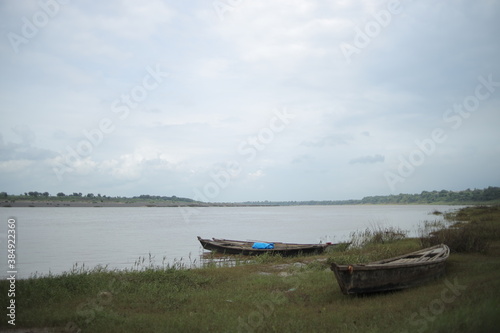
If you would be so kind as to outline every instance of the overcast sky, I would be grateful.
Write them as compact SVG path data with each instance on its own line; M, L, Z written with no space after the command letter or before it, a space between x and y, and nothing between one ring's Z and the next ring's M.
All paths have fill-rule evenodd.
M500 185L500 7L499 1L319 1L311 0L129 1L92 1L44 0L0 2L0 190L12 194L37 191L131 196L145 194L187 197L205 201L288 200L342 200L367 196L439 190L460 190Z

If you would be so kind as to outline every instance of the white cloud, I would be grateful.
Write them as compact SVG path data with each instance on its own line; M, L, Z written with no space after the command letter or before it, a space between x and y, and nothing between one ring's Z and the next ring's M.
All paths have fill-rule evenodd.
M370 164L384 162L385 158L383 155L378 154L371 156L372 155L363 156L352 159L348 162L351 164Z
M259 169L254 172L252 172L248 173L248 180L253 181L255 181L265 176L265 175L264 171Z
M34 161L28 160L9 160L7 161L0 161L0 172L4 173L5 174L9 173L18 172L21 170L24 170L30 167L34 164Z
M197 70L198 75L202 77L211 78L219 78L224 77L227 73L230 65L228 60L223 58L213 58L209 59L201 59L199 67Z

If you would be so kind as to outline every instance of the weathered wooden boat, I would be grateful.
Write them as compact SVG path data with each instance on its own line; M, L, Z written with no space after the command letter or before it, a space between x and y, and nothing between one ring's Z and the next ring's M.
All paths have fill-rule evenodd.
M345 294L363 294L377 292L381 292L404 289L422 284L437 278L444 274L446 261L449 256L450 250L447 245L442 244L397 257L373 262L365 264L341 265L334 263L331 266L341 290Z
M204 249L218 252L226 254L255 255L259 255L267 253L272 254L278 254L284 256L290 256L302 254L322 253L329 247L339 245L339 244L326 243L322 244L302 244L273 242L259 242L262 243L273 244L273 248L269 248L261 249L253 247L256 242L252 241L243 241L213 238L212 240L208 239L204 239L198 236L198 240L199 240Z

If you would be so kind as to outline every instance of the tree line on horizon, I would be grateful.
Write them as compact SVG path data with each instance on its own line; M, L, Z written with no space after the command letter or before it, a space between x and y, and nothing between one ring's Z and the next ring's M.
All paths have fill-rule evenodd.
M500 187L490 187L483 189L468 189L460 191L450 191L446 190L436 191L423 191L419 194L403 194L380 196L368 196L358 200L354 199L350 200L334 200L318 201L314 200L306 201L249 201L241 203L247 205L345 205L368 204L422 204L443 203L458 204L491 202L496 200L500 202ZM193 199L174 196L144 195L129 197L113 197L99 194L95 195L91 193L84 195L80 192L75 192L68 194L61 192L52 197L49 192L30 191L20 195L11 195L5 192L0 192L0 199L21 200L32 200L36 199L57 200L77 200L135 200L133 201L146 200L178 201L189 202L196 202Z
M23 194L17 195L12 195L5 192L0 192L0 199L22 200L25 199L31 200L36 199L43 199L52 200L56 199L63 200L67 199L90 200L100 199L103 200L152 200L175 201L194 202L193 199L179 197L175 196L142 195L131 197L123 197L119 196L113 197L99 194L95 195L91 193L84 195L80 192L74 192L71 194L66 194L62 192L59 192L54 196L47 192L30 191Z
M496 200L500 202L500 187L490 187L483 189L468 189L460 191L450 191L446 190L436 191L423 191L419 194L403 194L380 196L368 196L358 200L354 199L350 200L306 201L282 201L278 202L268 201L252 201L244 202L244 204L255 205L346 205L369 204L424 204L441 203L458 204L491 202Z

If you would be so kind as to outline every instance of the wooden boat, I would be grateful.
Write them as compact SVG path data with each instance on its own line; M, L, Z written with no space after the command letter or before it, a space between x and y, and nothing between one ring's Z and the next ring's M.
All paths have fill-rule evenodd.
M275 248L269 249L258 249L252 248L255 242L253 241L244 241L221 239L203 239L198 236L198 240L199 240L204 249L218 252L226 254L255 255L260 255L265 253L274 254L278 254L284 256L290 256L302 254L321 253L325 251L328 247L339 245L337 244L328 243L322 244L299 244L275 242L262 242L265 243L273 243Z
M444 274L446 261L449 256L450 251L447 245L442 244L436 246L424 249L397 257L369 263L365 264L341 265L334 263L331 266L341 290L345 294L361 294L404 289L425 283L434 279Z

